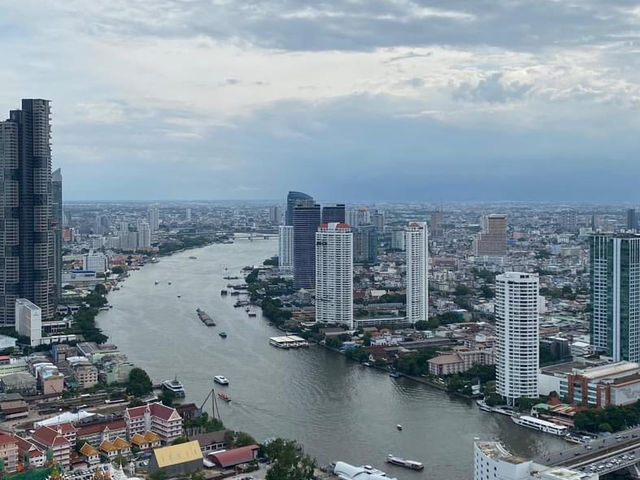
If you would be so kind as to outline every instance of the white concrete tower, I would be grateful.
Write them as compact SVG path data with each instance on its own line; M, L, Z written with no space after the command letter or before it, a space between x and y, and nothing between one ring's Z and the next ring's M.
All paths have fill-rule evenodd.
M538 396L539 340L539 279L537 274L513 272L507 272L496 277L496 292L495 305L497 340L496 362L497 378L496 390L498 394L506 398L511 406L521 397L533 398Z
M418 321L428 321L428 235L426 222L410 222L405 229L406 273L406 307L407 321L413 324Z
M282 225L284 226L279 226L279 269L285 271L293 271L293 226Z
M353 329L353 235L347 223L329 223L320 225L316 234L316 321L325 323L344 324Z

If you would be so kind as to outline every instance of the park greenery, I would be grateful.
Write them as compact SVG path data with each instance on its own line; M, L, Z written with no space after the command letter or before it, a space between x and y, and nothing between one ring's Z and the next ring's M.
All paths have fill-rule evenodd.
M444 325L459 323L463 321L463 317L459 312L449 311L432 317L427 321L421 320L415 323L416 330L432 330Z
M428 360L438 355L441 348L430 347L428 348L422 349L414 353L402 356L396 359L393 364L394 367L397 371L410 376L421 376L429 373Z
M127 393L134 396L138 397L146 395L152 392L153 388L153 384L146 371L137 367L131 370L127 384Z
M610 406L603 409L594 409L584 410L577 413L574 418L575 429L596 433L599 432L615 432L640 424L640 400L632 404L624 406Z
M316 464L315 460L303 452L301 446L295 442L279 438L265 445L264 449L266 457L271 461L271 466L267 472L266 476L266 480L312 480L314 477L314 472Z
M106 342L109 338L96 325L95 318L99 312L99 308L106 305L107 301L105 297L106 291L105 286L99 283L91 293L84 297L83 304L80 308L74 315L74 321L71 327L66 333L81 335L85 341L94 342L101 344Z
M223 430L225 427L222 421L216 418L210 418L207 412L202 412L199 416L192 419L184 420L184 426L185 430L190 430L192 429L197 430L202 433L205 433Z

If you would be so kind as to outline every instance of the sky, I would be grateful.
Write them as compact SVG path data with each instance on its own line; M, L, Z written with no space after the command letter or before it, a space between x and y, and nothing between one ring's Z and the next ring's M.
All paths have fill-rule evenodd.
M20 98L46 98L52 100L53 167L62 167L65 200L133 200L284 199L288 190L299 190L334 202L377 201L613 201L640 202L637 187L640 176L640 4L625 0L340 0L305 2L298 0L64 0L4 0L0 16L0 109L19 108Z

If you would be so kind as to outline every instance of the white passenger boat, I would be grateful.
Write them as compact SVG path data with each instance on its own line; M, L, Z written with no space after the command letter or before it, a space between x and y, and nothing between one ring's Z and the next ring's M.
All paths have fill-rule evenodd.
M522 415L524 416L512 416L511 418L513 422L519 425L546 433L558 436L566 436L569 432L567 426L562 425L551 422L530 416Z
M177 379L171 380L166 380L162 382L162 388L165 390L171 391L175 394L176 398L185 398L185 391L182 383Z
M214 381L219 384L222 385L229 385L229 380L225 377L221 375L216 375L218 376L214 376Z

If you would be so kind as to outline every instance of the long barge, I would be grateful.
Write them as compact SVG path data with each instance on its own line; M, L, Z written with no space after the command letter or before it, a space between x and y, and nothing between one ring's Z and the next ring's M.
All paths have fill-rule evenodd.
M197 307L196 311L199 318L202 322L204 324L209 327L214 327L217 325L216 324L212 318L204 311L198 308Z

